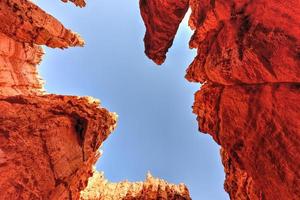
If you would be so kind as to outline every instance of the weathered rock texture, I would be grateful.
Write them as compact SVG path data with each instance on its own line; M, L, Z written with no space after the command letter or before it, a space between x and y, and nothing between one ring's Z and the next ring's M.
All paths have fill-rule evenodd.
M71 1L69 2L73 2L76 6L83 7L86 5L85 0L62 0L60 1L66 2Z
M99 106L99 101L89 97L83 97L52 95L46 95L43 88L43 83L37 72L37 66L40 62L43 54L42 48L38 45L46 45L50 47L64 48L76 46L83 46L84 42L78 35L67 29L57 20L45 12L28 0L2 0L0 4L0 178L0 200L55 199L80 199L80 192L87 186L89 177L93 175L93 166L101 154L97 151L102 143L113 130L116 124L116 115ZM165 194L170 195L170 199L190 199L188 191L184 185L177 187L160 180L148 179L145 184L138 183L127 189L128 193L123 197L118 189L121 184L104 184L102 179L98 179L99 175L95 171L95 176L83 194L82 199L91 199L100 198L117 200L124 199L166 199ZM81 7L85 5L84 0L72 0L70 1ZM135 186L142 186L142 190L134 190ZM114 185L116 190L109 190ZM95 197L94 194L101 194Z
M38 7L29 1L23 0L5 0L0 2L0 61L1 65L0 72L0 95L4 95L7 96L21 94L25 95L34 94L42 94L43 92L42 83L37 73L36 66L40 63L43 53L42 49L39 45L46 45L52 47L65 48L71 46L82 46L84 43L82 39L78 35L67 29L56 19L42 10Z
M18 42L4 34L0 32L0 61L1 65L0 72L0 95L10 96L20 94L28 95L33 94L41 94L44 92L42 84L42 80L39 78L36 67L40 63L43 53L42 48L38 46L26 43Z
M1 25L0 27L0 31L13 39L20 42L30 43L31 44L46 45L50 47L54 47L65 48L72 46L81 46L84 44L83 40L79 36L79 35L67 29L56 19L50 15L46 13L36 5L27 0L2 0L0 3L0 21Z
M162 64L166 58L166 54L167 50L171 47L176 33L180 23L188 9L188 4L189 0L173 1L156 1L141 0L140 3L141 13L146 26L146 33L144 41L145 43L145 52L152 60L158 64ZM153 17L152 13L158 16L157 17ZM161 32L166 30L168 31L161 34ZM158 27L161 30L157 30Z
M92 166L99 157L98 148L112 130L116 122L116 118L106 110L98 107L98 103L86 98L70 97L53 95L35 96L25 96L0 97L0 172L1 176L0 183L0 199L79 199L79 192L87 185L87 180L92 174Z
M99 107L99 103L91 98L68 97L52 95L44 95L43 84L37 73L37 66L40 62L43 54L41 44L51 47L65 48L69 46L83 46L83 40L76 34L67 29L57 20L27 0L8 0L0 2L0 139L0 199L79 199L81 190L85 188L89 177L93 174L92 167L99 156L98 148L116 125L116 116L103 108Z
M192 110L197 116L200 131L211 134L215 141L222 146L221 154L226 174L225 188L232 199L299 199L300 195L300 63L300 5L299 1L251 0L213 0L170 1L166 0L140 0L141 13L147 28L145 39L146 54L158 64L162 63L173 39L186 10L189 6L192 11L189 22L190 27L195 31L189 43L191 48L197 48L197 55L187 70L186 79L203 84L202 88L195 94L195 102Z
M90 179L87 188L81 192L81 200L91 200L89 199L97 200L107 200L116 199L129 200L133 199L144 200L190 200L189 194L188 190L185 185L181 184L179 186L170 184L163 180L154 178L149 172L145 181L146 182L136 182L134 183L126 181L118 183L109 183L104 177L104 173L95 172L94 176Z

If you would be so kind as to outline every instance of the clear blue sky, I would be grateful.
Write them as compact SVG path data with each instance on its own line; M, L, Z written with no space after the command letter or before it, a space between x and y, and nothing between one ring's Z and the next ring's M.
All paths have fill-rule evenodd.
M77 8L71 4L64 4L57 0L53 1L35 0L42 8L60 20L67 27L79 33L86 41L86 47L65 50L45 48L46 54L39 71L46 82L46 90L51 93L87 96L93 96L101 100L103 106L119 115L117 130L105 141L103 148L104 153L97 164L97 169L104 171L107 178L111 181L119 181L123 180L136 181L144 180L147 171L150 170L154 176L162 178L172 183L184 182L189 188L193 200L218 200L229 199L223 189L224 174L219 155L219 148L209 135L199 134L197 125L196 116L192 114L193 95L201 85L187 82L184 78L185 70L195 55L195 51L188 49L188 41L192 33L187 26L186 20L181 26L173 46L169 52L166 62L163 66L158 67L144 55L143 38L145 29L139 13L138 0L101 1L93 0L88 2L87 8L81 9Z

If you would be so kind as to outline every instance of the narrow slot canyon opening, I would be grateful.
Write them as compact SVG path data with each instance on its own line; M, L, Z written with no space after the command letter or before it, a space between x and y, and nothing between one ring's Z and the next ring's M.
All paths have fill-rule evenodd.
M299 132L300 89L299 28L298 24L300 4L296 1L257 1L146 0L123 2L104 2L100 4L94 1L87 5L85 0L59 0L52 2L37 0L9 0L0 2L0 177L0 199L162 199L166 200L215 199L295 199L299 196ZM194 33L188 28L189 7L192 11L189 21ZM46 53L41 66L43 47ZM187 44L197 50L189 50ZM46 80L46 89L41 76ZM105 151L102 155L99 147ZM87 6L82 10L77 8Z
M178 32L173 45L168 54L168 58L162 67L158 67L149 60L144 54L143 38L145 30L139 11L138 2L104 2L100 5L91 1L85 9L79 9L69 5L63 5L58 2L35 1L45 10L55 16L69 28L79 32L86 42L85 47L68 49L63 51L56 49L44 48L46 53L41 64L39 71L46 82L45 87L47 92L52 93L86 96L92 96L101 100L101 105L118 114L119 118L116 130L104 143L102 148L104 152L95 167L100 171L104 171L106 179L113 182L125 180L134 181L144 180L146 172L150 171L153 175L174 183L184 182L189 189L192 199L229 199L223 188L224 172L220 159L219 147L209 136L199 133L196 118L191 109L194 101L194 93L199 89L200 85L190 83L184 79L186 68L195 56L195 50L190 50L187 45L192 33L187 24L188 13ZM95 17L95 13L99 13L99 17ZM68 6L68 12L63 11ZM114 8L115 12L107 8Z

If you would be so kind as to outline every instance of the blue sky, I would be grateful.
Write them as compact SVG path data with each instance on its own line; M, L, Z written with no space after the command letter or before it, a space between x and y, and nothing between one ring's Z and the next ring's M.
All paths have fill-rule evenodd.
M92 96L100 99L103 106L119 115L118 127L114 132L105 142L102 148L104 152L96 166L98 170L103 170L110 181L119 181L123 180L136 181L144 180L148 169L154 176L162 178L172 183L178 183L183 182L187 185L194 200L218 200L229 199L223 188L224 174L219 155L219 148L209 135L199 134L197 125L196 116L192 114L192 108L194 94L201 85L187 82L184 78L185 70L195 55L195 51L188 48L188 42L192 33L187 26L187 20L182 24L164 65L158 67L144 55L143 37L145 29L139 13L138 1L127 0L117 1L88 1L87 7L83 9L77 8L71 4L64 4L59 1L34 0L37 4L57 18L67 27L78 33L86 40L85 48L73 48L65 50L44 48L46 53L39 71L46 82L45 88L48 92L53 93L86 96Z

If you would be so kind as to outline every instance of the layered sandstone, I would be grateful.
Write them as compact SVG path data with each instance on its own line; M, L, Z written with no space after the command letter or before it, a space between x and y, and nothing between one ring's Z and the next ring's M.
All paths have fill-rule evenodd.
M0 95L8 96L21 94L25 95L36 94L43 94L43 89L42 82L37 73L37 66L40 62L43 54L42 48L37 45L46 45L50 47L65 48L72 46L82 46L84 42L79 35L66 28L56 19L29 1L25 0L6 0L0 2L0 61L1 65L0 74Z
M40 63L43 52L42 48L39 46L26 43L18 42L4 34L0 32L0 61L1 65L0 72L0 95L6 96L10 96L20 94L28 95L33 94L43 94L43 83L41 79L38 74L36 66Z
M97 198L118 200L126 198L121 196L121 190L117 190L121 184L105 183L99 177L98 173L93 171L93 166L100 155L99 148L115 127L117 118L116 114L112 113L101 107L99 100L88 97L65 96L45 94L42 81L37 72L37 67L41 61L43 53L41 45L46 45L53 48L64 48L76 46L83 46L84 42L79 35L66 28L56 19L48 14L28 0L5 0L0 2L0 178L0 199L6 200L21 199L93 199ZM176 187L161 180L147 179L146 183L126 183L131 186L127 190L126 199L166 199L165 193L168 199L190 199L187 188L182 185ZM79 7L85 6L84 0L69 0ZM135 185L142 185L142 190L134 190ZM88 184L90 176L96 175ZM110 190L112 185L116 185L115 190ZM94 194L101 194L95 197ZM88 189L84 189L89 185ZM139 197L137 193L141 193Z
M0 11L0 31L16 41L21 42L32 44L42 45L46 45L53 48L57 47L60 48L64 48L76 46L83 46L84 42L79 35L66 28L56 19L31 2L27 0L4 0L0 2L1 13Z
M246 1L230 1L220 0L210 1L206 0L174 1L171 6L169 0L140 0L141 13L147 28L145 39L146 54L158 64L162 63L173 39L184 14L177 15L176 9L186 11L189 6L192 11L189 22L190 27L195 31L189 43L191 48L197 48L197 55L187 70L186 79L203 84L201 88L195 95L195 101L193 111L197 116L200 131L211 134L215 141L222 146L222 158L226 174L225 189L230 195L231 199L298 199L300 195L300 120L300 53L299 49L300 17L300 5L298 1ZM147 44L152 41L156 42L152 45Z

